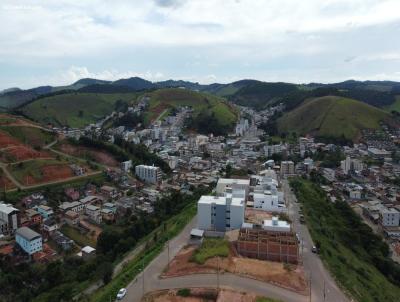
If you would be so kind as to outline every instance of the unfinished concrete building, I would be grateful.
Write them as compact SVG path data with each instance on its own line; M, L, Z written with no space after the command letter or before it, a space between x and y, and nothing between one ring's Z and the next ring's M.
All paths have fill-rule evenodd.
M241 228L239 234L237 245L237 250L239 254L246 257L259 259L262 260L276 261L297 264L299 260L299 252L298 241L294 232L283 232L269 231L258 228Z

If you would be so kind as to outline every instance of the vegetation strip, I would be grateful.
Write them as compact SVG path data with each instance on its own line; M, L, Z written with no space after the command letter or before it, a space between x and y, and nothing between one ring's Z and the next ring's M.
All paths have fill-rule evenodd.
M357 301L370 302L375 301L397 301L400 294L400 266L392 261L388 256L389 250L387 245L379 236L375 235L372 231L351 208L346 202L339 200L333 203L326 197L326 193L316 184L310 181L299 178L295 178L290 181L298 199L302 203L304 216L314 242L320 250L320 256L322 260L342 287L346 289Z

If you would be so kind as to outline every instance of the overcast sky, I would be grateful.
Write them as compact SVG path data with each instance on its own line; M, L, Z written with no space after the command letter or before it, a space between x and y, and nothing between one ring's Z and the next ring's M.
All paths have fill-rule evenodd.
M0 89L11 87L29 88L40 85L60 85L69 84L83 77L91 77L110 80L138 76L154 81L173 78L196 81L203 83L226 82L247 78L269 81L308 82L333 82L349 79L400 80L400 0L394 0L177 0L109 1L92 0L69 1L57 0L52 1L40 0L36 1L0 0Z

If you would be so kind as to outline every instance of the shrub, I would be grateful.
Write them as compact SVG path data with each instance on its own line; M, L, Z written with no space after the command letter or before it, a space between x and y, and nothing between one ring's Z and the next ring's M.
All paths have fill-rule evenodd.
M190 289L186 288L182 288L184 289L180 289L177 291L177 295L183 297L189 297L191 293Z

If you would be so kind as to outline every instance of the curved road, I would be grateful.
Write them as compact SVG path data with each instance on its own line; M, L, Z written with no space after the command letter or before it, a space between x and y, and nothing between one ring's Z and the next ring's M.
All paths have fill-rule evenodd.
M217 287L218 281L221 287L226 287L233 288L240 291L251 292L262 296L266 296L277 299L289 302L302 302L308 301L307 297L274 285L235 275L226 273L220 274L218 279L217 274L199 274L170 278L160 279L159 276L163 271L167 265L168 261L168 252L165 248L162 253L149 264L145 269L143 279L143 274L141 274L127 286L127 296L121 301L137 302L141 301L143 294L157 290L177 288L188 287ZM169 248L171 260L188 241L190 236L190 230L197 225L197 221L195 217L176 238L170 241Z
M304 268L309 277L311 271L311 296L304 296L277 286L252 279L227 273L221 273L219 277L215 274L199 274L161 279L159 277L169 262L167 248L145 268L144 275L141 274L127 286L127 296L121 301L132 302L140 302L143 294L153 291L165 289L197 287L221 287L232 288L239 291L250 292L260 295L288 302L301 302L311 301L318 302L322 301L331 302L348 302L349 300L338 287L333 279L330 275L317 255L311 252L311 248L313 244L311 237L306 226L299 223L298 204L295 202L296 198L291 191L286 181L284 181L283 186L288 203L289 214L292 219L294 229L302 239L302 247L300 252L303 260ZM197 219L195 217L176 238L170 241L169 247L169 255L171 260L175 256L184 245L188 242L191 229L196 226Z

